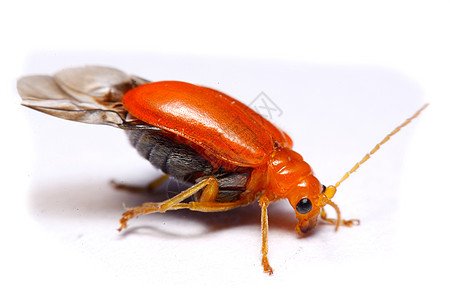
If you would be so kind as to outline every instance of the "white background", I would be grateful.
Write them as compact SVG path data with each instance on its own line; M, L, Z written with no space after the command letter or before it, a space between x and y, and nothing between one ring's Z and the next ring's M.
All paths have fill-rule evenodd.
M1 4L1 97L2 101L1 196L2 203L0 260L1 292L11 298L103 298L112 299L192 297L200 298L273 297L370 299L380 297L427 296L431 298L447 298L449 294L444 272L450 267L448 255L448 156L450 59L448 5L446 1L366 1L271 2L212 1L120 1L9 1ZM124 203L130 206L145 201L150 195L135 195L113 190L107 181L114 179L134 184L144 184L159 174L135 153L120 130L59 120L21 107L15 88L17 77L32 73L52 73L62 68L86 64L109 65L151 80L183 80L217 88L249 104L262 90L283 110L282 116L272 119L294 138L295 148L312 166L322 183L332 184L386 134L427 101L431 104L419 119L392 139L377 155L341 186L335 199L346 218L361 218L361 226L352 229L342 228L335 234L330 226L321 226L309 237L300 240L296 235L294 213L284 201L269 206L269 259L276 273L270 277L263 273L260 264L259 210L255 205L223 214L179 212L141 217L131 222L128 232L119 234L115 230ZM154 197L165 197L165 189Z

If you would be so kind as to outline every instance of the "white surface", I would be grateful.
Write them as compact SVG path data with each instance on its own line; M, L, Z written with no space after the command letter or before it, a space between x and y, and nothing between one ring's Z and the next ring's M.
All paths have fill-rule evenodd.
M11 47L3 49L1 81L9 84L1 90L4 110L8 112L2 122L2 178L3 202L1 264L3 293L14 292L16 297L81 298L168 297L172 295L227 298L235 295L273 297L286 293L291 297L373 298L390 295L448 295L442 271L449 268L446 216L449 198L445 193L448 166L448 117L449 47L444 40L448 23L444 8L433 2L424 7L392 1L369 7L352 1L336 6L328 2L309 7L273 7L256 4L235 8L230 2L216 7L205 6L215 14L196 13L188 7L168 10L178 5L150 4L144 8L77 3L68 13L55 14L52 2L41 1L37 4L17 2L7 9L12 13L0 24ZM294 214L286 202L269 206L269 259L275 270L274 277L264 274L260 265L259 210L254 206L222 214L179 212L141 217L130 222L130 229L121 235L116 231L123 204L132 205L146 200L148 196L115 191L107 184L111 178L141 185L159 174L135 153L119 130L64 121L22 108L14 88L16 77L32 73L51 73L62 68L85 64L106 64L152 80L176 79L206 85L223 91L248 104L263 90L283 111L283 115L273 120L294 138L295 147L313 167L319 179L326 184L332 184L387 133L427 101L431 104L421 117L389 142L377 155L341 186L335 199L346 218L360 217L362 226L334 233L331 227L321 226L309 238L297 239ZM158 197L166 197L163 188Z

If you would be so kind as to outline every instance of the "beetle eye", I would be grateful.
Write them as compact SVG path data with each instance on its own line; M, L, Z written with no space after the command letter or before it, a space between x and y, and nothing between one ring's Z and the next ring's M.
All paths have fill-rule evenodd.
M326 189L326 186L324 184L323 187L322 193L324 193Z
M305 214L311 211L312 207L312 205L311 201L307 198L303 198L297 203L296 208L297 212L298 212L301 214Z

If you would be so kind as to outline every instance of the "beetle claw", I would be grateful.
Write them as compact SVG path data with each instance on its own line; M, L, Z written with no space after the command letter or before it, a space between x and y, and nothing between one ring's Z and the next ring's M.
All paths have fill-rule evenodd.
M119 232L127 228L127 224L128 220L129 220L140 214L141 212L133 208L129 209L125 212L122 214L122 218L119 221L121 225L118 229Z
M268 275L273 275L273 270L268 261L267 257L263 257L262 261L263 269L264 267L264 272L270 274Z
M360 225L360 220L358 219L351 219L349 220L342 220L342 225L349 227L351 227L355 225Z
M122 217L119 222L120 222L120 226L117 230L120 232L125 229L127 228L127 223L128 219L126 217Z

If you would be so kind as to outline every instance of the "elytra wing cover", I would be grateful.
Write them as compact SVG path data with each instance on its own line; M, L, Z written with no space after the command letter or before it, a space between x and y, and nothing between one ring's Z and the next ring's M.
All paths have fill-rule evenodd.
M253 167L264 163L276 144L287 147L291 146L292 142L289 137L269 122L240 102L218 91L183 82L173 81L165 81L145 84L135 88L126 93L123 99L124 106L135 117L147 123L176 134L189 140L207 150L219 158L237 165Z

